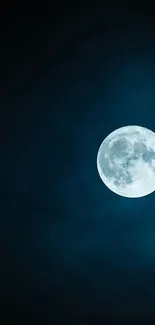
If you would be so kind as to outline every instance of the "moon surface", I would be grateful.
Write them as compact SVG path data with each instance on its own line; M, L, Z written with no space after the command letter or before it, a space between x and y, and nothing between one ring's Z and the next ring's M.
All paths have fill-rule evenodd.
M119 128L108 135L100 145L97 156L97 168L100 176L105 185L112 191L118 195L130 198L137 198L145 196L151 193L155 190L155 133L152 131L144 127L132 125Z

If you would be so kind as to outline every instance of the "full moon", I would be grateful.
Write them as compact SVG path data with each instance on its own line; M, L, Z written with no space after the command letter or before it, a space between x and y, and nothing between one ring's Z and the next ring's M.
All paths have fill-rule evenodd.
M152 131L144 127L132 125L119 128L108 135L100 145L97 156L97 168L100 176L105 185L112 191L118 195L130 198L137 198L145 196L151 193L155 190L155 133Z

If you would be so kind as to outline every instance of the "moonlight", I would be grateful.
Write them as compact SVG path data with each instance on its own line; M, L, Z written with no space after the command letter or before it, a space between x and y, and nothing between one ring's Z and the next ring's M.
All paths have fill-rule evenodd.
M126 126L118 129L109 134L100 145L97 156L97 168L100 176L105 185L112 191L118 195L130 198L136 198L145 196L151 193L155 190L155 133L146 128L138 126Z

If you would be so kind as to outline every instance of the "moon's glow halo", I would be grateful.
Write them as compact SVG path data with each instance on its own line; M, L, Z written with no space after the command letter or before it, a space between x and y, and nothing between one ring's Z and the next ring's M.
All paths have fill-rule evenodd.
M155 189L155 133L146 128L132 125L119 128L108 135L100 145L97 156L97 169L102 180L109 189L115 193L128 198L138 198L152 193Z

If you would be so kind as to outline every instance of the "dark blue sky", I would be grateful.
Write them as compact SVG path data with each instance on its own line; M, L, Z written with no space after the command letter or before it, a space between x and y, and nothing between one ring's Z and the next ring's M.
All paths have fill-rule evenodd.
M155 31L154 14L151 8L127 7L85 8L78 6L64 6L59 3L53 7L49 4L34 8L28 6L17 8L12 2L3 8L1 23L1 88L0 93L2 146L1 165L2 191L2 208L0 233L2 241L1 277L2 317L15 323L19 320L24 324L38 321L42 324L63 324L67 321L73 324L108 324L113 321L119 324L144 322L148 325L155 317L155 193L141 199L127 199L118 196L107 189L101 181L97 172L96 163L97 150L103 139L116 128L131 124L136 124L155 130Z

